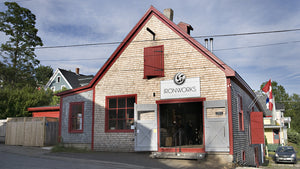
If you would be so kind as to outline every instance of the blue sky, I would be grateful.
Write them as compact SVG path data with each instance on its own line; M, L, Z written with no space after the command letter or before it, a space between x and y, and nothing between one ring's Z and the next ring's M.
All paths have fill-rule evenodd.
M109 1L89 0L18 0L18 4L29 9L37 16L36 26L39 30L38 34L42 39L45 46L56 46L92 43L121 42L130 31L141 18L151 5L160 11L166 8L172 8L174 12L174 23L182 21L191 24L195 30L190 33L193 37L210 35L281 30L300 28L300 0L294 0L285 1L279 0L228 0L224 1L216 0L187 0L183 1L165 0L113 0ZM239 73L252 89L258 90L262 82L272 79L284 87L289 94L295 93L300 94L300 31L292 32L242 36L220 37L214 37L214 54ZM119 44L105 45L65 48L37 49L36 54L42 65L50 65L53 69L60 68L74 71L77 66L82 74L96 74L106 60L114 51ZM4 34L0 32L0 43L5 42L6 38ZM3 11L7 9L3 4L4 0L0 0L0 10ZM196 38L200 43L204 44L204 38Z

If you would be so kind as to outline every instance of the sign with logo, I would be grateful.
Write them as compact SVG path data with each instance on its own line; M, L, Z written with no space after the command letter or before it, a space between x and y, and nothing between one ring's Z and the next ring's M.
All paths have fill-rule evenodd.
M161 99L168 99L185 98L200 97L200 79L199 77L195 78L186 78L186 76L182 73L177 73L174 77L174 79L173 80L161 81Z

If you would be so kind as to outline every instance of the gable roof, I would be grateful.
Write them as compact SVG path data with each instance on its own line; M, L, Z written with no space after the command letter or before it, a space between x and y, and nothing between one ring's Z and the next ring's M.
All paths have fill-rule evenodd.
M84 84L89 83L93 77L93 75L89 75L77 74L71 71L69 71L59 68L57 68L57 69L48 82L45 87L48 88L58 75L60 74L61 76L68 85L73 89L80 87Z
M255 95L251 88L248 85L236 72L217 57L206 48L193 38L190 35L160 12L152 6L148 10L140 20L129 33L118 47L110 57L101 68L92 80L88 85L71 90L66 91L56 94L59 96L70 95L84 91L93 89L94 87L102 78L109 69L135 37L147 22L154 14L157 18L161 21L171 29L178 35L192 46L204 56L218 67L225 73L226 77L232 77L236 80L240 82L253 97L255 97Z

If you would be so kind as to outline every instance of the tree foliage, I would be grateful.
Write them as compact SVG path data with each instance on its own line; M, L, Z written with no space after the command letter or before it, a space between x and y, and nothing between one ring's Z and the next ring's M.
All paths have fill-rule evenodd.
M2 119L8 117L22 117L31 116L27 110L28 107L36 107L40 106L49 105L52 100L53 94L51 90L50 89L46 91L44 90L38 90L34 87L28 86L26 86L21 89L18 88L14 89L7 87L2 88L0 91L0 119Z
M291 117L291 128L296 132L300 133L300 97L298 94L294 94L290 95L288 94L283 86L278 84L276 81L272 81L272 89L273 97L275 97L275 105L276 103L280 103L284 104L285 108L285 112L284 116L287 117ZM264 87L267 82L265 82L261 84L261 89Z
M3 84L18 87L28 84L35 85L34 72L35 66L39 65L39 61L35 58L36 56L34 52L36 46L42 46L43 44L41 38L37 36L38 29L35 28L35 23L36 18L34 14L32 14L30 10L19 6L16 2L4 2L8 9L4 12L0 12L0 31L4 32L9 38L7 42L1 45L0 49L2 60L1 67L1 71L6 73L6 76L2 77Z
M35 69L35 75L36 81L38 85L38 86L42 86L46 85L50 78L53 74L53 69L49 66L43 66L41 65Z
M43 66L39 65L39 60L37 60L34 51L36 46L42 46L43 44L41 38L36 35L38 31L35 27L36 16L28 9L21 7L16 2L4 2L8 9L4 12L0 12L0 31L4 32L8 37L8 41L0 46L0 119L9 117L32 116L27 110L28 107L34 107L50 105L51 101L55 99L51 90L38 90L37 86L46 84L53 73L53 69L48 66Z

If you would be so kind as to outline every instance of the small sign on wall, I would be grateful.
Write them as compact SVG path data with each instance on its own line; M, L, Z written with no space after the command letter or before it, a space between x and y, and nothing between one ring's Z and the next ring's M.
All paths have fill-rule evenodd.
M185 79L185 76L181 73L180 75L179 73L177 74L175 75L174 80L161 81L161 99L168 99L185 98L200 97L200 77L192 78ZM180 82L182 83L178 83L178 79L182 80ZM175 76L178 75L179 74L179 76Z

